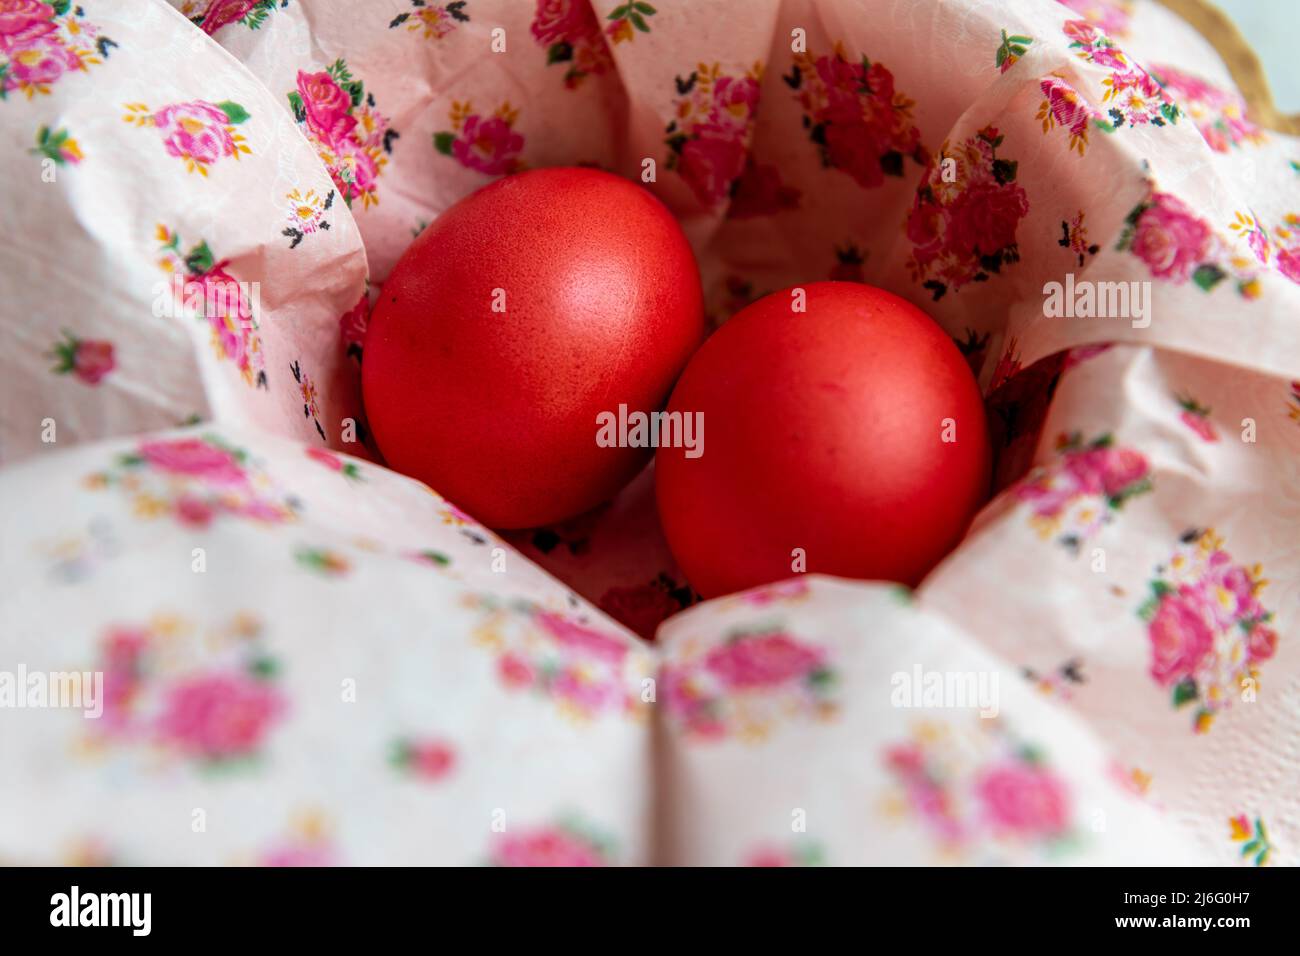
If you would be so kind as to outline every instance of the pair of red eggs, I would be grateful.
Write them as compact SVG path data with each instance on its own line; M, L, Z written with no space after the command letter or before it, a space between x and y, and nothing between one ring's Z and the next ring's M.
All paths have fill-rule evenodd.
M551 168L503 178L458 202L421 233L382 287L364 347L363 384L368 420L389 466L420 479L488 526L505 529L537 526L573 517L610 498L644 466L656 440L656 490L660 518L671 549L692 587L708 598L807 572L915 583L959 540L988 491L990 460L982 400L968 365L951 340L925 313L890 293L858 283L819 282L769 295L737 313L706 341L699 271L686 237L668 210L644 188L614 175L583 168Z

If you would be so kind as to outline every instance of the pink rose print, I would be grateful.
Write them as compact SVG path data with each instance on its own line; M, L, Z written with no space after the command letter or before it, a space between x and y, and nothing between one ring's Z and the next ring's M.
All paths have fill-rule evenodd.
M220 673L195 677L176 684L168 690L158 729L164 740L192 756L213 761L248 755L259 749L271 726L284 712L285 704L278 691L265 681L235 673Z
M450 776L456 766L456 752L454 747L446 741L436 739L430 740L416 740L403 738L396 742L393 749L392 761L396 767L405 772L431 782L442 780Z
M266 490L271 482L255 467L250 466L245 452L227 445L215 435L167 439L152 439L141 442L133 452L119 456L113 468L87 476L85 484L93 490L117 486L131 495L134 514L144 519L170 515L189 527L205 527L221 514L272 523L293 519L297 505L292 498L278 498Z
M287 712L287 703L276 685L276 663L261 648L260 624L248 615L237 615L228 625L217 629L197 628L184 619L161 615L144 627L116 627L109 630L102 645L100 665L105 674L105 722L94 731L112 740L161 746L168 755L207 764L222 764L258 756L271 732ZM194 656L204 659L196 668Z
M366 90L363 82L353 76L345 61L341 57L324 70L312 73L298 70L295 90L286 95L294 116L328 170L339 194L349 207L359 198L365 210L378 203L377 183L400 134L378 110L374 95Z
M1233 698L1257 686L1259 665L1276 654L1277 634L1269 625L1274 615L1261 604L1258 594L1266 584L1259 566L1238 565L1223 548L1223 541L1212 529L1187 531L1170 561L1156 568L1157 575L1150 583L1151 596L1138 610L1138 617L1146 623L1151 650L1150 676L1161 687L1171 689L1174 708L1194 704L1193 730L1198 733L1208 733L1216 716L1231 705Z
M885 176L902 177L906 158L923 167L930 158L912 121L913 101L895 90L893 73L880 63L871 63L866 56L852 63L838 46L832 55L815 58L809 53L796 54L791 74L782 78L794 92L804 114L804 124L820 153L823 165L843 171L866 189L882 186Z
M252 153L244 138L233 128L249 119L247 111L240 105L231 101L218 103L197 100L165 106L153 112L144 103L127 103L125 121L140 127L154 127L162 135L164 148L169 155L183 160L188 172L197 172L206 177L211 166L226 156L238 160L240 155Z
M1181 200L1169 194L1158 193L1138 215L1130 250L1146 263L1154 276L1180 282L1185 281L1204 258L1210 246L1211 230Z
M210 485L245 485L248 479L237 457L230 450L197 438L145 441L138 447L138 456L150 467L164 472L199 479Z
M705 741L737 736L752 742L763 738L781 721L796 716L833 720L839 708L835 699L837 678L824 649L805 643L782 631L736 634L723 644L662 666L659 686L668 714L687 738Z
M501 834L492 850L490 865L506 867L591 867L610 865L611 850L609 841L593 833L578 821L566 821L560 825L537 828L518 833Z
M1040 88L1045 98L1039 107L1037 118L1041 121L1044 134L1048 134L1059 125L1069 133L1069 146L1081 156L1086 152L1089 125L1102 114L1093 108L1075 88L1059 76L1053 75L1040 80Z
M83 9L64 1L46 3L35 0L0 0L0 100L6 99L10 92L22 92L27 99L50 93L52 85L69 73L88 73L90 67L102 64L117 44L101 34L99 28L85 19Z
M824 654L818 650L799 643L787 635L779 633L732 641L710 652L705 659L704 666L730 689L744 690L777 686L791 680L797 680L820 668Z
M522 171L523 164L519 157L524 145L524 137L513 129L519 112L507 102L502 104L492 116L486 118L474 112L471 103L453 102L451 114L451 130L434 134L435 149L442 154L453 158L465 167L492 176L497 176Z
M357 125L357 121L351 114L353 104L351 95L344 93L328 71L308 74L300 69L297 74L297 92L310 130L322 144L335 147L348 138Z
M1016 229L1030 208L1024 189L1016 181L1017 163L996 156L1004 138L994 127L987 127L953 151L947 142L929 166L914 199L905 229L914 249L908 265L913 277L937 300L971 282L986 281L1005 266L1019 261ZM941 172L945 158L955 159L957 169L956 182L945 182Z
M703 63L684 80L680 76L675 79L678 94L673 119L665 130L669 154L666 168L677 171L700 203L711 210L729 196L733 186L746 170L747 144L757 109L760 73L757 67L752 73L742 77L725 76L717 63L710 66ZM780 189L777 185L777 201L780 202Z
M604 74L612 68L613 63L600 26L589 0L538 0L530 30L536 42L547 50L547 65L562 63L569 65L564 77L565 88L576 89L587 76Z
M1206 142L1215 152L1223 153L1246 144L1257 145L1267 140L1267 133L1247 118L1245 100L1234 92L1223 91L1199 78L1168 65L1159 65L1151 68L1152 77L1185 109Z
M71 374L86 385L97 386L115 368L114 347L109 341L78 339L72 333L64 331L64 340L55 345L51 356L58 362L52 370L57 374Z
M1188 588L1169 595L1159 603L1149 626L1152 656L1151 677L1163 686L1168 686L1185 674L1196 670L1211 649L1213 634L1208 607L1204 605L1202 593Z
M1014 489L1014 497L1032 507L1031 524L1043 538L1053 538L1077 555L1085 542L1097 536L1131 498L1151 491L1150 465L1142 454L1133 449L1115 445L1110 434L1104 434L1086 444L1078 432L1058 438L1057 450L1061 457L1055 466L1036 469Z
M470 599L469 605L483 613L483 618L473 632L476 643L494 652L494 671L503 685L513 691L526 691L554 702L564 714L582 721L610 714L637 715L640 709L640 681L648 675L649 661L633 640L576 618L523 601L503 602L487 594Z
M1064 832L1069 826L1069 799L1064 783L1050 771L1038 766L1021 762L1008 762L985 771L976 781L976 790L988 820L995 829L1030 839L1052 838Z
M613 663L620 663L626 655L630 646L621 640L609 636L577 622L563 615L546 611L535 614L535 621L560 644Z
M262 6L260 0L212 0L201 18L195 18L202 30L210 36L223 26L243 20L256 6Z
M288 0L212 0L204 11L189 18L209 35L230 24L239 23L251 30L259 29L274 11L287 5Z
M1015 737L1001 721L975 717L973 724L958 722L928 722L916 725L910 738L888 747L884 754L884 765L893 781L887 805L891 814L914 820L934 841L936 852L946 860L987 865L1036 863L1060 857L1076 847L1071 794L1064 779L1052 768L1042 750Z
M485 119L475 115L467 118L463 127L461 136L453 143L452 152L456 159L469 168L475 169L490 175L499 175L510 171L513 156L522 149L522 137L513 131L508 123L500 117Z
M211 249L202 240L188 250L182 250L180 236L160 223L155 231L163 254L159 266L170 276L173 295L173 308L207 323L210 329L212 349L218 358L234 364L246 385L266 388L267 383L262 346L252 302L245 293L246 287L226 271L229 260L216 261Z
M52 5L36 0L0 0L0 48L7 52L25 48L56 31L57 25L54 21L54 9Z
M404 11L396 16L389 24L389 29L396 29L405 24L408 32L420 32L425 40L440 40L454 31L457 24L470 22L470 16L465 12L468 5L467 0L457 0L448 4L431 3L426 0L410 0L413 11Z
M1153 276L1179 285L1190 279L1205 292L1211 291L1224 280L1231 277L1239 295L1248 300L1259 297L1259 283L1255 273L1234 262L1226 242L1184 202L1171 194L1153 191L1131 211L1115 247L1119 251L1129 251L1143 261ZM1257 241L1252 233L1259 231L1253 219L1240 213L1232 228L1246 235L1248 244L1255 246Z
M1064 31L1078 57L1090 63L1103 67L1109 74L1102 82L1103 91L1102 106L1108 105L1105 120L1098 119L1095 124L1105 132L1112 133L1126 125L1130 127L1148 125L1159 127L1177 123L1180 113L1178 107L1166 96L1159 83L1145 70L1127 57L1105 32L1086 20L1071 20L1064 25Z

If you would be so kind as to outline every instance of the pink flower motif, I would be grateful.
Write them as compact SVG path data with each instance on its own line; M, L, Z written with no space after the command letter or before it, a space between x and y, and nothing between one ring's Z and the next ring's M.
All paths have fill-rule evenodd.
M93 341L88 338L77 347L77 357L73 366L74 374L88 385L96 385L118 365L113 359L113 343Z
M1275 262L1278 269L1291 281L1300 284L1300 244L1286 249L1278 253Z
M824 655L821 651L803 644L783 633L777 633L737 639L711 650L705 660L705 668L730 688L737 690L768 688L802 678L822 665Z
M720 76L713 85L713 108L710 119L721 128L730 128L737 138L744 138L757 112L760 90L758 82L750 76Z
M116 366L113 346L110 342L95 340L72 340L58 350L64 359L63 365L58 371L70 371L83 383L93 386L98 385ZM70 347L72 352L64 357L64 351Z
M1212 647L1214 628L1204 595L1185 586L1176 592L1165 596L1147 628L1152 653L1150 669L1151 676L1162 686L1169 686L1194 673Z
M1186 280L1208 254L1212 235L1210 229L1194 212L1175 196L1163 193L1155 193L1151 202L1139 216L1131 246L1132 252L1145 262L1153 275L1179 282Z
M200 26L203 31L210 36L223 26L242 20L260 0L212 0L204 15Z
M727 195L732 183L743 171L746 158L743 142L733 131L723 127L704 125L695 127L693 135L682 147L677 170L700 202L707 206L714 206Z
M599 27L588 0L538 0L536 10L530 29L538 43L547 46L557 42L567 42L599 32Z
M1069 797L1064 783L1049 770L1034 765L1017 762L993 767L982 774L976 784L976 790L987 819L995 829L1022 837L1034 838L1051 837L1062 833L1067 829L1069 820Z
M85 68L76 54L52 37L43 37L37 39L29 45L11 54L10 63L12 78L19 86L34 87L46 86L56 81L66 72Z
M965 255L980 254L987 255L1016 243L1016 232L1019 221L1028 213L1028 202L1025 192L1018 184L1000 185L994 182L974 184L962 192L948 210L947 245L952 251Z
M41 38L55 32L57 26L52 22L54 14L52 6L39 0L0 0L0 50L9 53L29 47Z
M152 115L154 124L164 137L164 147L169 155L190 160L200 165L210 165L223 156L237 156L238 152L226 113L216 105L202 100L167 105Z
M358 122L350 113L353 104L350 95L344 92L326 70L309 74L299 69L297 73L297 89L303 105L309 127L321 142L336 149L349 137Z
M219 673L195 677L180 682L169 689L157 729L163 738L193 756L209 759L220 759L251 754L260 746L272 724L284 713L285 705L279 693L270 683L237 673Z
M619 640L576 622L561 614L542 610L535 615L535 621L560 644L601 660L616 664L622 663L629 649L628 645Z
M178 475L199 479L211 485L230 486L239 486L247 484L247 477L240 463L232 452L196 438L146 441L139 446L138 453L147 463L156 469Z
M1097 114L1093 109L1071 85L1055 77L1047 77L1040 82L1040 87L1047 101L1053 120L1068 130L1073 137L1081 137L1086 133L1089 121Z
M580 837L559 828L548 828L519 834L508 834L501 837L494 848L492 863L497 866L518 867L593 867L606 865L599 851Z
M459 137L451 145L452 154L462 165L489 175L500 175L513 172L518 164L518 158L523 146L523 136L514 131L506 121L499 117L484 118L476 114L466 118Z

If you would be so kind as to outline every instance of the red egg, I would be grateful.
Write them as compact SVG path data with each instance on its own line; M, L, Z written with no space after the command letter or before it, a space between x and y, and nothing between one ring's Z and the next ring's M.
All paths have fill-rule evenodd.
M685 448L660 447L656 457L657 505L669 545L688 580L706 598L790 577L801 571L914 584L956 544L989 490L990 453L981 394L967 364L947 334L923 312L892 293L858 283L822 282L806 286L806 312L795 311L795 289L774 293L745 308L719 329L692 358L670 398L668 412L702 416L704 440L693 458Z
M490 527L528 527L573 517L610 497L642 467L652 451L644 447L601 447L597 442L598 414L659 410L704 331L699 272L688 242L668 210L644 188L614 175L583 168L553 168L526 172L496 181L452 206L421 233L393 270L374 308L364 349L363 386L366 411L376 441L390 467L424 481Z

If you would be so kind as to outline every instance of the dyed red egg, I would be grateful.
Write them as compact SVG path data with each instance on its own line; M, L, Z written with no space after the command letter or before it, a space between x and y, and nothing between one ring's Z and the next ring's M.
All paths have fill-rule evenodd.
M745 308L719 329L692 358L671 396L668 412L700 416L704 439L690 457L686 448L660 447L656 457L656 491L660 516L671 550L691 584L707 598L786 578L802 570L855 578L892 580L914 586L959 540L989 491L990 453L981 394L966 362L947 334L925 313L893 294L859 283L823 282L805 286L806 311L798 312L796 289L774 293Z
M643 187L613 175L584 168L550 168L499 179L455 204L419 235L387 279L370 319L364 350L363 387L366 411L376 443L390 467L422 480L490 527L529 527L572 517L608 499L641 468L653 451L645 447L603 447L597 443L598 415L620 411L649 413L661 408L683 366L704 335L699 272L685 236L667 209Z

